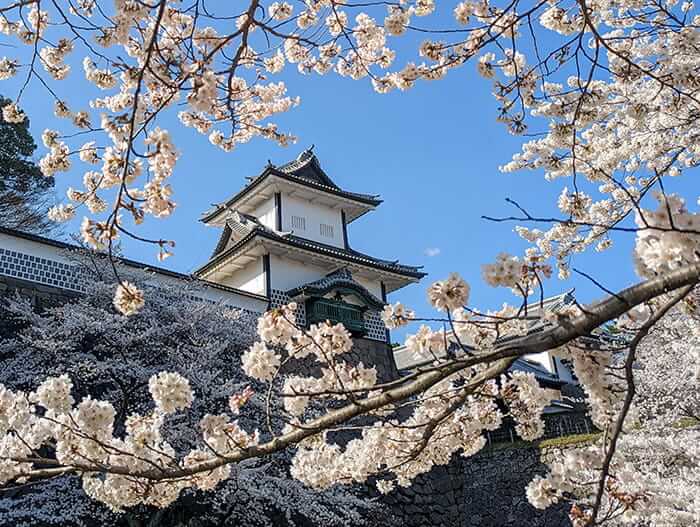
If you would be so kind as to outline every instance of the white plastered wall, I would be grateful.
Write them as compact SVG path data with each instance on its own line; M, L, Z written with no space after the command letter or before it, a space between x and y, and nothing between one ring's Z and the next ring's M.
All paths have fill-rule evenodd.
M269 228L274 230L276 227L276 211L274 198L270 198L256 207L252 214L255 217L264 225Z
M551 373L554 373L554 368L550 356L549 352L542 352L534 354L529 354L524 357L529 360L535 362L541 365L548 371Z
M0 233L0 247L6 249L20 252L64 263L69 261L65 254L65 250L54 246L33 241Z
M381 281L377 280L371 280L364 277L353 275L354 280L358 282L380 300L382 300L382 296Z
M573 375L567 366L563 364L559 358L553 356L548 352L541 352L539 353L525 355L525 358L531 361L541 364L546 370L555 375L557 375L563 380L569 382L573 382Z
M302 263L299 261L281 257L272 254L270 258L271 276L271 288L278 290L285 291L308 283L320 279L328 274L328 269L323 268L310 264Z
M327 206L315 203L310 203L306 200L283 194L282 199L282 231L293 231L296 236L338 247L344 247L342 220L341 211ZM292 216L304 217L306 226L304 230L292 228ZM333 233L332 237L321 235L321 223L332 227Z
M258 258L241 269L235 271L230 275L221 280L217 281L223 285L262 295L266 294L265 287L265 277L261 258Z

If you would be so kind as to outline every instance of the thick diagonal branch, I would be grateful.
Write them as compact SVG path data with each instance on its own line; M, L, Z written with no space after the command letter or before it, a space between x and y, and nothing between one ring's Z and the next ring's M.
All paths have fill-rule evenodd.
M438 368L420 376L410 383L363 400L359 399L353 403L306 423L303 427L274 438L264 443L243 449L233 454L214 459L189 468L166 468L162 470L135 470L125 466L102 466L74 465L63 467L66 472L102 472L126 475L157 481L173 480L212 470L227 464L240 462L247 459L266 456L285 449L307 438L346 423L357 417L409 398L425 391L456 373L479 364L489 364L486 369L469 381L469 386L482 383L499 375L507 369L516 357L555 349L589 333L604 323L622 315L636 306L668 293L700 282L700 263L696 263L635 285L587 308L583 314L573 318L568 322L542 332L528 335L502 343L490 352L447 361ZM45 460L47 465L60 466L56 461Z

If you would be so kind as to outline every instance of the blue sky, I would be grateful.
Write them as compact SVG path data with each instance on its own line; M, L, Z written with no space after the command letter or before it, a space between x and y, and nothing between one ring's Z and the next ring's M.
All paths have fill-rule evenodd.
M541 173L502 174L497 169L517 151L523 139L509 135L495 119L497 112L490 82L478 77L473 63L449 73L445 80L419 83L412 91L377 95L368 81L353 81L333 75L304 77L291 70L284 77L291 95L301 96L301 106L276 119L282 129L298 135L298 143L285 149L259 138L227 154L210 145L206 138L168 118L161 125L170 130L181 153L172 181L178 206L171 218L146 221L139 234L176 240L175 255L162 265L183 272L191 272L207 260L219 233L197 221L201 213L215 202L221 202L244 185L246 176L258 175L269 158L275 165L287 161L312 144L325 170L342 188L359 192L380 194L384 201L378 210L359 219L349 227L350 242L355 249L409 264L424 265L429 276L421 283L395 293L390 300L404 302L423 314L432 314L425 298L425 289L432 280L443 278L451 271L459 271L472 286L471 304L480 308L494 308L516 300L508 290L493 289L480 280L480 264L492 261L501 250L519 254L525 246L513 231L514 224L497 224L480 219L485 214L497 216L514 212L503 200L511 198L542 215L556 212L553 203L567 181L545 182ZM635 281L631 259L632 237L617 237L615 247L607 253L581 255L573 265L593 274L605 286L616 290ZM60 126L53 117L51 99L34 83L21 101L38 144L43 128ZM585 303L602 296L601 291L584 279L575 276L563 283L554 278L546 284L546 294L556 294L575 286L578 298ZM71 79L60 85L59 94L70 102L86 93L78 56ZM154 247L129 241L123 245L126 257L157 265ZM71 172L57 175L57 195L63 196L68 185L79 186L84 166L77 162ZM17 94L18 79L0 84L0 93L11 98ZM66 233L77 233L79 220L67 225ZM36 158L44 153L41 145Z

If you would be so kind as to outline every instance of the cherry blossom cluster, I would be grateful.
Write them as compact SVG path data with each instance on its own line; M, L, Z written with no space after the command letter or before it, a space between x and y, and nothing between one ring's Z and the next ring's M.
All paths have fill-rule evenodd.
M115 409L109 402L92 399L88 396L76 404L71 395L72 383L66 375L47 379L33 392L12 391L0 386L0 483L25 480L33 463L16 460L34 457L43 445L53 444L56 462L67 467L94 467L83 472L83 488L87 494L116 510L140 504L164 507L173 502L184 488L193 487L208 490L230 475L230 467L226 465L207 472L198 472L195 476L155 482L147 478L134 477L133 473L146 472L156 467L189 469L210 460L236 452L258 442L257 434L244 432L227 414L205 416L201 421L202 447L191 451L178 462L174 448L163 437L165 416L191 407L194 396L188 381L177 373L161 372L150 379L148 387L156 407L151 413L129 415L125 422L126 435L122 438L115 435ZM237 397L235 414L250 396L247 391ZM124 473L100 473L100 466L120 467Z
M659 202L658 207L655 211L642 209L637 213L636 222L639 228L637 235L635 250L635 262L637 271L640 276L647 277L682 267L700 261L700 213L692 213L687 210L684 199L677 195L664 195L659 193L656 197Z
M561 358L571 361L575 374L586 391L590 408L591 417L595 425L603 429L610 425L616 414L617 406L620 400L620 396L623 391L619 381L613 376L610 368L613 364L612 353L599 350L588 350L570 346L556 350L556 354Z
M367 367L362 363L352 365L341 357L352 349L351 335L342 324L332 324L328 321L312 325L306 330L296 326L296 303L291 303L267 312L258 319L258 331L261 341L255 343L243 354L242 361L243 370L248 376L261 381L273 381L281 372L282 363L290 358L301 360L311 358L320 368L320 376L311 376L285 375L282 391L284 409L291 415L297 417L303 414L312 396L318 396L356 390L369 390L377 383L377 373L374 367ZM282 356L283 351L287 357Z
M117 287L113 303L117 311L125 315L135 314L142 309L145 303L143 292L133 284L127 281L122 281Z
M58 41L57 46L46 46L41 49L39 53L42 65L47 72L56 80L62 80L66 78L70 71L70 66L64 63L64 59L73 49L73 43L70 39L63 38Z
M431 305L439 311L451 311L462 308L468 301L470 288L466 282L456 273L452 273L446 280L434 282L428 290L428 299Z
M539 415L550 399L539 387L532 374L516 373L500 390L495 381L488 382L471 394L459 389L460 383L475 371L469 371L445 380L426 391L416 403L410 417L400 422L394 419L380 421L363 429L361 438L351 440L344 448L326 441L310 440L303 442L294 458L292 474L309 485L318 488L325 488L337 482L362 482L375 473L384 474L376 487L383 493L391 492L397 485L408 487L416 476L428 471L434 466L447 464L456 452L468 458L486 445L485 432L496 430L502 423L504 416L497 403L500 398L509 405L510 413L519 423L520 430L525 431L528 439L539 437L544 430Z
M598 520L619 525L638 525L645 522L661 525L691 526L696 524L700 513L700 504L697 493L700 484L695 467L699 461L698 430L667 429L662 436L637 431L624 435L619 445L619 454L612 462L611 475L606 481L600 509L605 511ZM588 447L571 449L563 454L561 460L550 464L550 471L544 476L535 476L526 489L528 500L535 508L544 509L555 503L570 501L574 497L569 516L573 526L584 527L592 520L592 506L596 498L596 490L604 452L602 439Z
M542 280L550 277L552 273L551 266L545 262L546 258L536 250L530 248L523 259L504 253L499 254L494 263L482 265L482 275L486 283L493 287L509 287L516 293L526 296L541 288Z
M593 5L566 2L548 7L538 17L542 26L565 37L583 32L593 33L589 45L594 54L588 55L585 67L575 70L566 66L580 55L563 46L555 55L562 73L559 80L535 67L521 64L515 76L509 57L515 57L510 49L505 49L503 61L484 55L482 73L491 78L500 72L502 79L495 82L495 96L503 103L505 120L517 131L525 130L524 113L526 109L534 116L548 119L549 132L524 144L521 152L502 168L505 173L523 169L543 169L546 179L568 178L573 183L563 188L557 204L562 214L559 219L538 218L524 212L520 220L554 224L543 230L519 227L515 230L546 258L555 257L561 278L568 277L571 257L591 246L602 252L612 246L611 232L626 218L636 214L641 237L657 236L651 223L640 219L640 203L647 192L663 178L676 177L698 165L697 128L686 118L698 111L698 77L687 73L698 69L698 18L691 3L666 2L664 10L654 17L646 16L655 9L653 2L625 3L625 16L610 2L597 2ZM635 258L640 261L653 257L650 247L658 244L638 243ZM674 215L684 213L674 208ZM677 228L682 230L680 217Z
M516 430L520 437L526 440L533 440L539 438L544 432L544 422L540 417L544 409L553 398L553 394L548 393L540 387L533 373L525 373L517 372L508 378L502 380L501 396L508 406L511 415L516 422Z
M634 525L646 522L653 524L686 526L694 525L700 517L700 503L697 498L700 480L694 467L698 464L698 440L700 436L700 400L698 396L697 356L699 308L697 286L684 300L657 323L639 347L633 372L636 397L626 417L608 468L604 469L603 460L610 455L613 420L619 415L622 396L630 389L614 373L621 370L614 361L614 355L627 352L603 353L569 347L560 351L562 356L573 362L576 373L586 390L595 425L606 432L592 446L568 451L561 461L551 462L547 476L536 476L527 488L528 499L536 508L545 508L556 502L571 502L570 517L573 525L584 527L590 523L598 502L598 521ZM662 300L657 298L653 305L647 305L618 324L622 331L630 332L647 322Z
M388 329L396 329L409 324L411 320L415 318L415 312L407 308L399 302L392 304L387 304L384 308L381 315L383 322Z
M670 428L677 428L680 423L692 423L694 418L700 415L700 290L696 289L687 297L682 305L662 319L651 332L647 341L642 343L639 350L640 363L645 366L640 371L638 382L639 395L635 403L640 422L644 423L645 429L652 429L660 435ZM622 330L630 331L629 324ZM658 353L661 348L666 353Z

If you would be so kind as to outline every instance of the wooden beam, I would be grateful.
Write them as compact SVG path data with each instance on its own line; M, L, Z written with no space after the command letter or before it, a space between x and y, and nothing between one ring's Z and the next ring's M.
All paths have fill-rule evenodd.
M276 231L282 231L282 197L280 192L276 192L274 195L275 200L276 222Z
M347 226L346 215L344 210L341 210L342 229L343 233L343 241L345 250L349 249L349 244L347 230Z
M270 307L271 301L271 294L272 290L271 285L271 276L270 255L265 253L262 258L263 272L265 276L265 293L269 300L268 303L268 308Z

